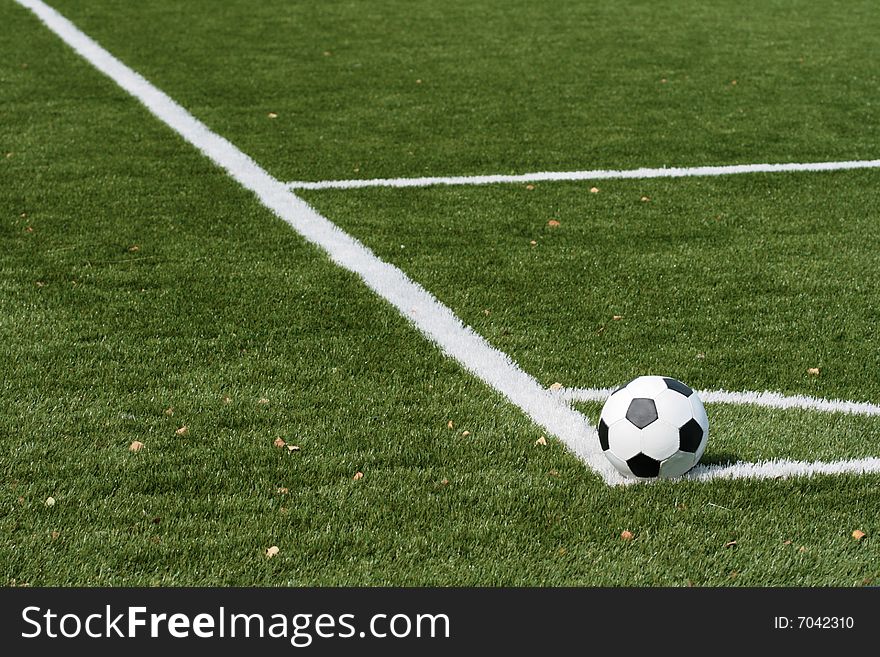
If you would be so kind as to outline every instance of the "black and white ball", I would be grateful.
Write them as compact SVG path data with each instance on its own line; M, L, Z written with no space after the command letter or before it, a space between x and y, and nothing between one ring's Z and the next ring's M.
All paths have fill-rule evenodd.
M707 444L709 428L708 418L702 402L696 392L676 379L658 376L641 376L614 391L606 401L601 412L598 428L599 441L604 454L619 472L626 477L640 479L671 478L683 475L698 463Z

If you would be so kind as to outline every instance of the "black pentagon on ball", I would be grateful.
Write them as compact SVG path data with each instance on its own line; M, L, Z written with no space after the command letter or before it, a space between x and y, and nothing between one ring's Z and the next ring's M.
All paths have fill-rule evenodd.
M680 441L680 450L691 453L696 453L703 439L703 429L697 421L692 418L684 425L679 429Z
M659 476L660 466L660 462L645 454L639 453L626 461L629 468L635 476L643 478L652 478Z
M686 397L690 397L693 392L693 390L683 383L675 379L671 378L665 378L664 376L664 381L669 389L673 390L680 393Z
M626 414L626 418L634 425L641 430L658 419L657 409L654 400L647 398L636 398L631 401Z
M598 427L598 433L601 449L606 452L609 448L609 428L604 419L600 419Z

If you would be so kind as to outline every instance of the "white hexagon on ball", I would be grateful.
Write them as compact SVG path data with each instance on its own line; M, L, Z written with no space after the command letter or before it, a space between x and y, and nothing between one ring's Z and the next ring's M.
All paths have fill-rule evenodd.
M610 461L619 472L624 472L622 471L628 470L628 466L625 460L619 459L614 453L609 450L604 453L606 458Z
M610 396L602 410L602 418L609 427L613 424L625 417L629 405L632 400L632 395L623 387Z
M646 455L658 461L662 461L669 458L678 452L680 441L679 432L677 427L658 419L641 430L641 453Z
M633 397L641 397L654 398L662 392L667 389L666 377L658 376L642 376L634 379L625 385Z
M708 433L709 425L708 417L702 402L702 401L696 393L694 393L689 397L689 401L692 408L693 416L702 427Z
M694 416L694 411L689 397L685 396L678 391L667 388L659 393L655 401L657 408L659 418L676 428L681 426Z
M680 451L666 459L661 463L659 476L662 478L673 478L681 476L690 470L695 464L697 460L694 454Z
M641 450L641 438L640 431L624 418L616 422L609 427L608 436L608 450L620 459L625 461L638 454Z

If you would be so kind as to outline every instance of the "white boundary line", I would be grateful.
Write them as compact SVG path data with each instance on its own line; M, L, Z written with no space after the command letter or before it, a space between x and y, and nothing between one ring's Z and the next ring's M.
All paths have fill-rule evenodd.
M313 182L297 181L286 183L290 189L314 190L331 189L352 189L374 187L393 187L397 188L434 186L479 185L506 183L529 183L549 181L594 181L612 179L638 179L718 176L757 173L798 172L815 172L875 168L880 168L880 160L843 161L806 163L751 164L737 165L657 168L643 168L628 170L590 170L559 172L539 172L511 175L498 174L494 175L370 179L330 180Z
M799 395L786 396L775 392L732 392L724 390L702 390L697 392L704 403L717 403L743 405L753 405L781 409L798 409L832 413L872 416L880 416L880 406L871 403L840 400L832 400ZM615 388L568 388L558 390L556 394L569 401L605 401Z
M167 95L117 59L55 10L39 0L15 0L34 13L59 37L96 68L141 102L150 112L259 198L264 205L310 242L322 248L336 264L358 275L368 287L390 303L448 355L520 408L533 420L559 439L609 484L626 482L601 454L594 428L587 419L558 395L540 386L535 379L523 371L505 354L492 347L428 292L395 267L380 260L369 249L325 218L228 141L210 130ZM839 464L784 462L758 464L740 463L722 467L708 466L695 470L694 477L702 480L717 477L779 477L823 473L835 468L850 472L880 472L880 459L866 459Z
M703 481L718 479L782 479L794 477L811 477L816 475L869 474L880 472L880 458L869 457L865 458L826 462L802 462L786 460L772 460L752 463L746 462L738 462L727 465L699 465L684 475L684 479Z

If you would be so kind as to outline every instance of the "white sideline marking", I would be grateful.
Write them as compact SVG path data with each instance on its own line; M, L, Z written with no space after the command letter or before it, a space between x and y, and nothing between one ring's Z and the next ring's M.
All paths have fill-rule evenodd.
M800 476L807 477L818 475L867 474L880 472L880 458L870 457L869 458L855 459L827 462L801 462L786 460L772 460L752 463L738 462L727 465L699 465L684 475L685 479L703 481L715 479L732 479L759 478L782 479Z
M21 5L31 10L57 35L90 63L137 99L153 114L259 198L263 204L310 242L322 248L336 264L358 275L368 287L390 303L448 355L519 407L533 420L559 439L609 484L627 483L602 455L594 429L587 419L557 394L539 385L535 379L523 371L505 354L492 347L428 292L395 267L380 260L365 246L330 222L228 141L210 130L164 93L101 47L55 10L39 0L15 0ZM694 477L703 480L719 477L775 477L833 472L880 472L880 458L832 463L805 463L782 461L760 464L741 463L728 466L707 466L694 471Z
M704 403L719 403L743 405L752 405L782 409L799 409L833 413L873 416L880 416L880 406L871 403L840 400L832 400L799 395L788 396L773 392L732 392L724 390L702 390L697 392ZM605 401L615 388L571 388L558 390L557 394L564 399L572 401Z
M811 163L790 163L684 167L643 168L628 170L591 170L560 172L539 172L511 175L496 174L490 175L370 179L330 180L313 182L297 181L287 183L289 188L308 190L335 189L349 189L373 187L421 187L445 185L480 185L504 183L523 183L553 181L578 181L591 180L669 178L730 175L754 173L798 172L815 172L872 168L880 168L880 160L855 160Z

